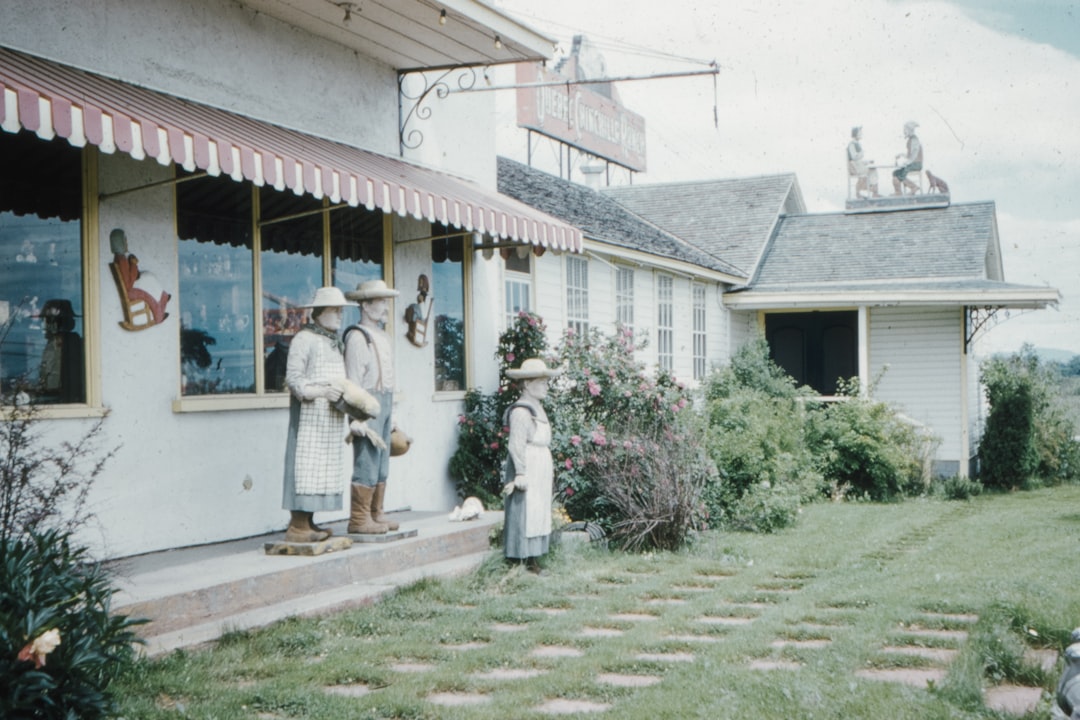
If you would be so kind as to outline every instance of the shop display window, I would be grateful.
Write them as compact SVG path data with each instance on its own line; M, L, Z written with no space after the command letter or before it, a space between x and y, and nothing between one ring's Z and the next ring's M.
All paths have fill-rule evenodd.
M31 401L38 404L81 404L86 402L83 239L83 177L81 151L63 140L43 141L27 131L15 134L0 132L0 389L4 404Z
M183 396L276 393L287 392L284 380L289 343L309 317L306 305L319 287L327 284L325 259L329 254L332 283L348 291L364 280L383 277L383 215L362 208L330 207L325 201L263 186L254 192L251 183L239 183L225 177L185 179L182 172L177 188L177 223L179 236L182 392ZM346 322L358 321L355 309Z
M179 183L177 187L177 211L181 353L181 386L183 395L253 393L255 385L255 352L252 323L254 316L252 258L252 196L250 186L224 178L200 178Z
M433 309L435 329L435 388L437 392L463 391L466 387L466 363L465 282L466 272L465 265L464 238L458 237L438 238L432 241L432 291L434 298ZM447 227L433 226L433 235L438 236L449 233Z

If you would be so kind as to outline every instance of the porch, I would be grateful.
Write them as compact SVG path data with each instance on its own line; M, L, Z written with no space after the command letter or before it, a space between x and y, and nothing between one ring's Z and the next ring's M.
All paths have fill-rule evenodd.
M403 530L416 530L416 536L386 542L354 543L350 549L313 556L267 555L263 544L283 539L283 532L208 545L158 552L109 562L117 589L113 610L151 620L136 631L146 640L144 651L147 656L163 655L176 649L210 643L227 632L264 626L290 616L319 615L370 604L423 577L448 577L472 572L492 551L488 536L502 521L502 512L485 512L477 521L451 522L445 513L408 512L394 513ZM345 536L345 521L327 524L337 536Z

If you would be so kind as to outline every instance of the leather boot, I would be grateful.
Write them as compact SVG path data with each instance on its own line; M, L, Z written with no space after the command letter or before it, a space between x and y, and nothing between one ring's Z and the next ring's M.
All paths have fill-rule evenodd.
M290 522L285 534L285 541L290 542L298 542L302 543L319 542L330 536L328 532L314 529L311 524L312 513L303 511L290 511Z
M351 494L350 519L347 528L348 534L385 534L388 530L387 526L373 521L370 512L374 492L374 488L350 482Z
M331 528L323 526L319 526L314 522L313 513L310 522L311 528L317 532L324 533L329 537L333 535L333 531Z
M392 521L383 514L383 502L387 483L383 482L377 484L374 489L371 511L372 518L375 522L386 525L389 531L396 531L400 527L399 523Z

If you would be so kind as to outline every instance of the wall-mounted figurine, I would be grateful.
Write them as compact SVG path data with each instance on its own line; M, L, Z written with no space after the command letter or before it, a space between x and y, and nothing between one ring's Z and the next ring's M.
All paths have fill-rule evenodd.
M119 325L129 331L143 330L163 322L169 316L165 309L171 295L165 292L157 278L151 272L140 270L138 258L129 252L126 234L122 229L116 228L110 232L110 246L114 259L109 265L115 281L121 302L124 319Z
M417 347L424 347L427 343L427 331L433 305L434 297L429 298L430 290L430 284L427 275L421 273L418 278L417 297L416 302L409 305L405 312L405 320L408 327L406 338ZM423 306L427 301L427 309Z

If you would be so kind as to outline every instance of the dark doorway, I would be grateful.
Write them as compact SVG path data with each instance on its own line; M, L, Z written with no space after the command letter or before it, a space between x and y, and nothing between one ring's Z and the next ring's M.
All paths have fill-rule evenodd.
M857 376L858 330L858 311L834 312L774 313L766 315L766 338L769 345L771 358L801 385L807 385L823 395L833 395L837 393L838 380Z

